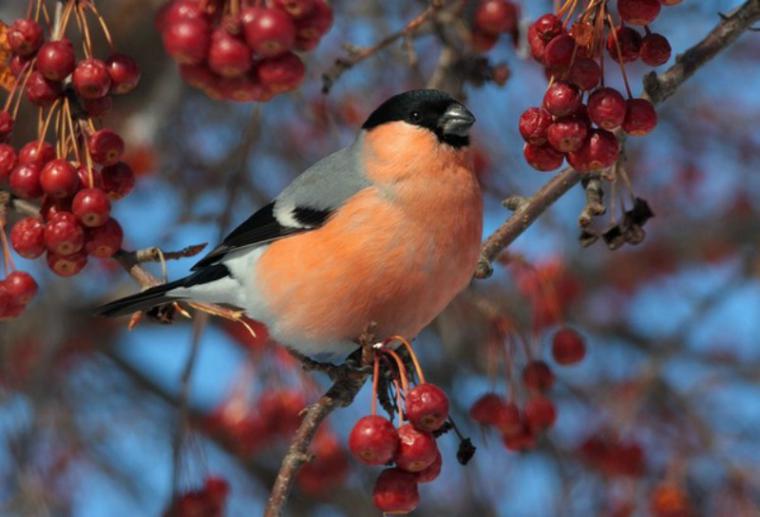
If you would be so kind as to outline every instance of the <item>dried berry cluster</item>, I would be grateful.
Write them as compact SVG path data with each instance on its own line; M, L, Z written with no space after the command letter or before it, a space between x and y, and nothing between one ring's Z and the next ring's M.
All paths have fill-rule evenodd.
M388 467L378 476L373 493L373 500L376 507L386 513L399 514L408 513L415 509L419 502L418 484L432 481L438 477L442 466L442 458L436 442L436 435L442 432L449 417L449 402L445 393L436 385L425 382L423 373L409 343L399 338L413 359L420 384L410 389L406 368L398 353L386 346L378 350L374 362L372 413L360 419L353 428L349 436L349 449L357 460L367 465L384 465ZM398 373L398 379L394 379L397 409L401 420L397 428L391 420L376 414L376 398L383 395L378 390L381 363L386 360Z
M527 162L538 171L551 171L561 166L565 159L577 170L584 172L606 169L615 163L620 153L620 145L613 131L620 130L629 135L642 136L652 131L657 123L657 114L651 102L642 98L633 98L624 66L639 59L649 66L659 66L668 61L671 51L668 41L664 36L651 32L649 26L660 12L661 0L618 0L617 5L620 22L616 24L608 8L608 1L585 1L580 12L576 12L578 1L566 1L556 14L544 14L529 26L528 41L532 56L545 67L550 83L545 93L542 106L529 108L520 117L519 130L525 140L524 155ZM605 86L605 51L619 65L625 84L627 98L617 89ZM633 26L644 26L645 33L643 37ZM679 2L662 0L664 5L672 5Z
M211 517L221 517L225 514L224 509L229 490L229 484L225 479L218 477L208 477L201 488L187 491L180 494L175 498L171 505L164 513L164 517L194 517L198 516Z
M165 50L180 66L180 72L185 81L213 98L245 102L257 101L264 102L281 93L294 90L304 78L305 66L294 50L304 52L314 49L332 25L333 15L330 5L324 0L270 0L266 2L239 0L174 0L164 5L156 19L156 26L161 33Z
M547 391L553 386L555 378L550 366L542 360L530 360L522 370L521 381L527 395L527 400L521 410L516 401L516 390L511 386L509 401L494 393L485 394L474 403L470 410L470 415L473 420L484 426L492 427L500 433L505 447L510 450L521 451L533 448L538 437L555 423L557 412L554 404L546 395ZM552 356L559 365L575 364L584 358L586 351L584 340L576 331L564 326L554 334L552 341Z
M21 257L35 259L45 254L50 269L62 276L74 276L86 266L88 256L109 258L120 249L123 235L119 222L110 217L111 202L122 198L132 190L135 181L133 171L121 159L124 149L123 139L111 129L97 129L95 119L111 109L111 96L127 93L135 88L140 78L139 68L129 56L113 52L105 61L94 57L87 16L97 18L111 49L113 45L104 20L100 16L94 3L68 0L57 23L47 35L37 19L18 19L7 28L5 41L12 56L8 64L15 78L0 115L0 183L6 182L13 196L25 200L41 200L39 213L16 222L10 231L10 244ZM25 276L23 294L19 290L19 272L9 275L5 286L0 285L0 319L19 316L36 289L31 277ZM37 138L18 147L11 144L14 127L23 99L40 109ZM82 44L82 57L78 57L74 45L66 36L72 18L77 18ZM0 227L6 271L15 269L5 234L5 217L0 213ZM4 292L13 295L3 308ZM53 144L46 140L51 132L54 136Z

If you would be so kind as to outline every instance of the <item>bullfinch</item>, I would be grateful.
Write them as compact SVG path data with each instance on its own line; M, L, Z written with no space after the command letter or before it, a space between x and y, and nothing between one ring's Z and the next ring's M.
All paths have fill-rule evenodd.
M369 116L352 144L331 154L304 171L272 201L239 225L183 278L104 305L97 310L101 315L120 316L174 301L187 300L228 305L242 309L251 318L266 324L273 338L303 354L315 356L349 353L356 349L356 340L371 321L376 323L375 336L381 339L395 335L413 338L470 282L478 259L482 225L482 196L469 149L469 131L476 119L466 107L446 93L436 90L413 90L390 97Z

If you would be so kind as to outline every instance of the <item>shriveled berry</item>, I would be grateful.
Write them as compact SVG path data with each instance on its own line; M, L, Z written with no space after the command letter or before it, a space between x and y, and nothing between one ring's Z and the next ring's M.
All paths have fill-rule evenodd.
M48 252L46 257L49 268L54 272L60 276L67 277L73 276L79 273L87 264L87 255L81 251L71 255L65 256L57 254L52 252Z
M408 392L406 400L406 417L417 430L432 432L440 428L448 418L449 404L448 398L443 390L434 384L428 383L424 383L417 386Z
M26 82L25 91L28 100L33 104L40 107L45 107L49 106L62 95L62 86L60 82L47 80L39 71L34 70L29 76Z
M296 28L291 17L285 12L279 9L262 7L252 7L243 10L241 14L245 38L248 45L256 54L262 57L269 57L279 55L293 48L296 36Z
M526 421L531 430L538 431L542 431L552 426L556 419L556 408L551 400L542 396L535 396L527 402L524 412Z
M93 58L88 58L79 62L73 72L72 81L75 90L80 97L87 99L95 99L103 97L108 94L111 86L111 80L108 69L103 61Z
M647 25L652 23L659 14L661 7L660 0L618 0L618 11L623 21L635 25Z
M629 99L626 103L626 107L625 118L622 124L622 128L627 134L635 136L643 136L648 134L656 127L658 120L657 113L652 103L648 100L639 98L640 99Z
M554 375L550 367L543 360L532 360L524 368L522 374L522 380L526 387L530 389L543 392L549 390L552 386L554 382Z
M62 81L72 73L76 65L76 58L73 46L70 40L64 38L60 40L47 42L40 49L37 55L36 67L44 77L52 81Z
M671 53L671 47L668 39L660 34L654 33L649 33L642 40L640 51L640 57L644 63L650 66L655 67L665 64L670 59Z
M17 155L15 150L10 144L0 144L0 181L5 179L11 172L17 163Z
M116 164L104 167L101 171L103 189L112 201L118 200L126 196L133 189L135 182L135 177L131 167L124 162L117 162Z
M69 212L58 212L50 217L45 227L44 238L47 249L52 252L64 256L71 255L78 252L83 249L85 240L84 230L74 215Z
M572 116L560 118L550 125L547 131L548 143L557 150L563 152L570 152L575 151L581 147L585 140L589 129L588 125L582 117Z
M6 289L13 299L16 304L25 305L29 303L38 291L38 287L37 283L31 275L23 271L16 270L9 274L6 278L4 282Z
M181 64L201 64L206 58L210 43L210 34L211 30L209 22L202 18L186 18L169 23L162 31L162 40L167 53L177 62Z
M400 441L398 450L395 457L395 462L399 468L408 472L418 472L423 470L430 466L435 460L437 451L437 446L434 437L429 433L415 429L411 424L405 424L398 429L398 434Z
M22 257L29 259L33 259L38 257L45 251L44 234L45 225L38 217L27 217L15 223L10 232L10 238L11 244L15 251Z
M634 29L630 27L622 26L617 28L609 33L606 45L607 50L612 59L619 62L621 57L624 64L625 63L636 61L639 57L642 39L641 35ZM620 48L620 52L618 52L618 44Z
M552 353L553 357L558 364L565 365L573 364L579 362L584 358L586 351L585 345L582 337L575 331L567 326L557 331L554 336L552 342Z
M391 468L383 471L379 476L375 484L373 491L373 502L376 508L385 513L390 514L404 514L412 512L417 506L419 502L419 496L417 484L417 477L415 474L401 470L397 468Z
M85 188L76 193L72 202L72 211L83 225L87 227L95 227L103 225L110 217L110 202L107 195L101 189L95 188Z
M546 45L543 62L546 66L554 71L563 71L569 68L575 53L576 44L574 38L568 34L564 33L555 37Z
M593 59L585 57L580 57L576 56L576 58L570 69L568 76L568 80L583 90L591 90L599 84L602 75L601 68L597 62Z
M7 41L10 48L14 54L25 57L35 54L42 44L44 40L44 35L41 27L38 23L31 19L16 19L7 30Z
M48 162L41 171L40 176L40 183L45 193L50 197L60 199L72 196L79 188L80 184L77 170L66 159L56 159Z
M436 479L440 474L442 467L442 457L439 450L437 451L437 455L435 460L430 466L425 469L421 471L416 473L418 483L427 483L432 481Z
M620 92L613 88L605 87L596 90L591 94L588 100L588 113L590 120L600 127L609 130L613 130L619 127L623 122L625 118L626 108L626 101Z
M47 142L31 141L24 145L20 150L18 154L18 163L27 165L32 164L37 166L41 169L47 162L55 158L55 150L53 146Z
M583 172L599 170L604 169L613 165L619 156L620 146L616 137L608 131L603 129L592 129L589 137L580 149L567 155L568 161L576 170Z
M348 442L349 448L354 456L360 461L369 465L380 465L388 463L394 456L399 446L399 436L393 424L387 419L377 415L370 415L362 418L355 424L349 436Z
M85 248L87 254L100 258L108 258L114 255L121 248L123 240L123 231L119 223L114 219L110 217L103 225L96 227L87 229Z
M94 161L99 164L107 166L114 165L119 161L124 151L124 141L117 133L110 129L105 128L94 132L88 137L88 148Z
M543 107L551 114L557 117L561 117L569 115L573 113L580 107L582 100L580 90L574 85L565 81L557 81L547 88L543 101Z
M481 0L476 8L474 18L474 24L476 28L484 32L492 34L507 33L512 31L516 28L518 19L518 12L516 6L511 2L507 0Z
M27 199L33 199L42 195L43 191L40 182L40 169L37 165L31 164L18 164L12 171L9 178L9 183L12 193L19 197Z
M551 40L565 32L561 21L555 14L545 14L537 19L534 23L530 25L527 33L531 54L538 62L543 63L546 47Z
M526 143L523 148L523 153L526 160L530 166L539 171L547 172L556 169L562 165L565 156L548 144L536 145Z
M120 53L117 53L110 56L105 63L111 82L111 93L120 95L128 93L136 88L141 77L141 72L139 67L133 58L128 55Z
M522 113L519 120L519 131L526 142L536 145L541 145L547 142L547 131L549 126L552 122L552 115L543 108L535 107L531 107Z
M298 87L302 81L305 75L305 66L299 57L290 51L275 57L262 59L257 68L257 75L261 84L270 90L277 93L281 92L290 91Z

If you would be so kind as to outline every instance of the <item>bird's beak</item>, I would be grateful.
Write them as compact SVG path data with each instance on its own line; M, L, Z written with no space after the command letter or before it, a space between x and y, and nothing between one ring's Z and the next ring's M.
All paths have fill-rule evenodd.
M470 128L476 120L473 114L465 107L461 104L457 103L453 103L447 109L438 121L438 126L444 135L454 135L462 137L467 136Z

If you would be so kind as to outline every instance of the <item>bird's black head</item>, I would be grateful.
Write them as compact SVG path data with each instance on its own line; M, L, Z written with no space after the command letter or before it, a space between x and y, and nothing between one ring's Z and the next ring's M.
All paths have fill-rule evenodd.
M435 133L439 140L457 148L469 145L469 129L475 123L475 118L467 108L448 94L438 90L427 89L425 90L413 90L396 95L388 99L369 116L362 128L368 130L386 123L400 121L425 128Z

